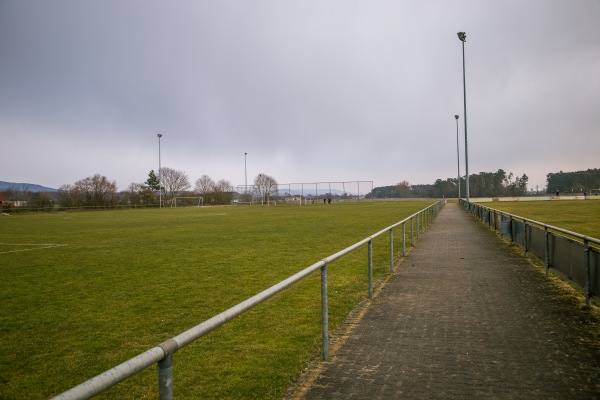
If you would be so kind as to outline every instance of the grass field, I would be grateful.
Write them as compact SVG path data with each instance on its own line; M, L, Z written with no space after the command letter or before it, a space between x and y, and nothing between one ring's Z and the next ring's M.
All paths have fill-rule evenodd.
M482 205L504 211L544 223L555 226L585 235L600 239L600 201L568 201L506 202L482 203Z
M0 217L0 340L0 399L37 399L51 397L158 344L265 289L308 266L420 210L433 202L408 202L318 205L305 207L230 207L30 214ZM319 274L314 274L288 290L174 354L174 389L176 398L246 398L279 399L307 363L320 355L320 297ZM365 246L328 266L330 329L334 330L367 294L367 250ZM102 394L100 398L157 398L157 368L150 368ZM375 280L385 274L389 267L389 236L384 235L373 242ZM395 252L401 253L401 229L395 233Z

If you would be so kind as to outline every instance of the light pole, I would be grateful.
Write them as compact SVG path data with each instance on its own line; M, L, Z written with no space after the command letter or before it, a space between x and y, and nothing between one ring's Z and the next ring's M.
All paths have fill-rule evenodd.
M247 152L245 152L245 162L244 160L245 166L245 193L247 196L247 162L246 164L247 156Z
M159 208L162 208L162 191L161 172L161 140L162 134L158 133L160 134L157 134L159 145L159 168L158 172L159 188Z
M462 43L463 63L463 82L464 104L464 123L465 145L465 157L466 179L466 201L468 206L470 200L469 195L469 183L468 160L468 155L467 132L467 119L466 96L466 90L465 67L465 59L464 44L466 40L466 32L458 32L457 34L459 39Z
M460 181L460 167L459 146L459 142L458 123L459 115L455 115L456 122L457 142L457 168L458 172L457 176L458 182L458 199L460 199L461 188Z

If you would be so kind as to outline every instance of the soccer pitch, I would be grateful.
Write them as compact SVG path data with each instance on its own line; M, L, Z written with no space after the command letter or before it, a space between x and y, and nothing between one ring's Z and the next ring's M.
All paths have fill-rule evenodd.
M558 201L539 201L517 202L504 202L482 203L483 206L493 208L513 214L584 235L590 236L596 238L600 238L600 201L596 200L562 200Z
M0 398L34 399L51 397L166 340L231 307L324 258L428 206L434 201L316 205L303 207L217 207L32 214L0 217L0 302L0 329L3 346L0 358ZM318 273L174 354L174 391L176 398L280 398L310 360L320 357L320 289ZM328 271L330 332L340 325L354 306L367 296L367 247L358 250L330 264ZM102 394L99 398L157 398L157 368L149 368ZM389 236L383 235L373 241L374 278L378 279L389 270ZM402 237L400 229L393 235L396 257L402 253Z

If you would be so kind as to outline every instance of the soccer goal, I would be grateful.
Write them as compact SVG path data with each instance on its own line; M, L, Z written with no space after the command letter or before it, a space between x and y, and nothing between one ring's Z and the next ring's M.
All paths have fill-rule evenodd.
M172 208L183 207L199 207L203 206L203 197L175 197L172 199L171 206Z
M330 204L333 202L337 203L373 201L373 199L366 196L373 191L373 181L347 181L343 182L325 182L278 184L278 201L289 205Z

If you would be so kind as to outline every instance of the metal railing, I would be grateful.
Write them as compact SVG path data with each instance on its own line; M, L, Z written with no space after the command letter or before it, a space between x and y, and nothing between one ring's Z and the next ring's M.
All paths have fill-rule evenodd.
M154 364L158 364L158 376L159 396L161 400L173 399L173 354L177 351L238 316L282 291L318 270L321 271L322 345L322 358L327 360L329 351L328 303L327 280L327 264L349 253L366 244L368 245L368 291L369 299L373 299L373 277L372 244L373 239L388 232L390 236L390 273L394 268L393 229L402 225L402 255L406 256L406 224L410 223L411 228L410 243L411 247L419 235L429 224L446 202L439 201L434 204L334 254L327 257L252 297L182 333L96 376L62 393L54 398L64 400L87 399L92 397L147 368Z
M592 247L591 244L600 245L600 239L591 237L554 226L471 202L467 204L463 199L460 203L469 211L491 227L510 239L511 242L523 247L525 255L531 253L545 262L546 274L552 268L581 288L584 292L586 297L586 304L590 306L592 297L598 298L600 291L600 248Z

